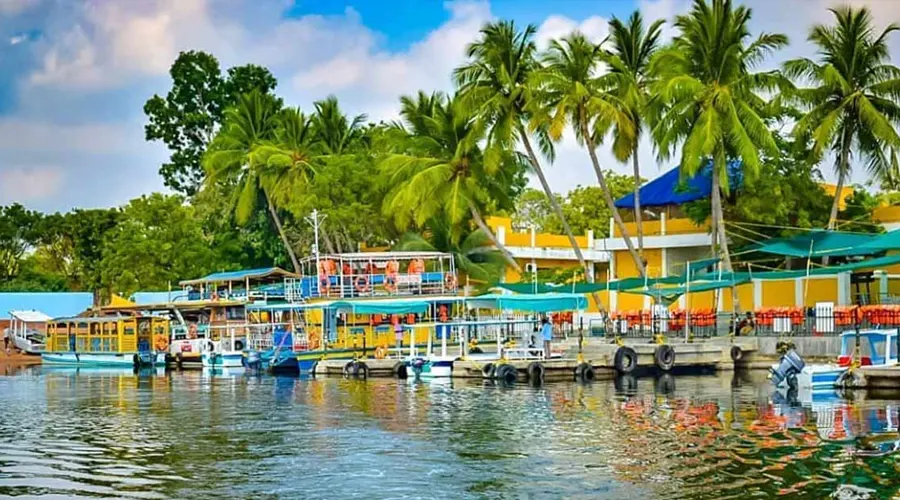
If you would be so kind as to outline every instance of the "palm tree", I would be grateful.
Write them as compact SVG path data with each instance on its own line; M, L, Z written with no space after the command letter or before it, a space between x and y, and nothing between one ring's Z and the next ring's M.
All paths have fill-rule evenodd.
M818 47L820 62L805 58L788 61L783 67L787 75L814 84L813 88L798 89L796 96L809 112L796 123L794 133L800 144L807 144L812 139L812 160L818 164L827 149L836 154L837 187L827 228L834 230L843 186L850 171L850 157L853 150L864 160L870 173L888 182L898 174L897 152L900 142L896 127L900 122L900 70L891 64L887 36L900 28L897 23L892 23L876 36L870 11L864 7L857 9L847 6L829 10L835 15L836 25L815 25L807 38Z
M456 267L459 271L472 280L487 285L497 283L505 270L505 258L500 250L491 249L492 238L483 229L467 230L455 235L453 227L446 219L439 217L428 223L429 229L427 238L417 233L408 233L404 234L394 248L400 251L436 251L453 254Z
M776 143L764 120L768 104L758 93L762 91L773 91L785 82L778 72L752 72L753 66L769 53L788 44L787 38L780 34L763 34L752 40L748 27L752 12L747 7L733 7L731 0L694 0L691 12L676 18L677 35L670 46L660 50L651 62L650 72L659 76L656 89L662 104L666 107L652 131L661 157L665 160L680 144L682 174L694 175L708 164L712 167L711 199L714 255L718 253L717 240L727 270L732 271L720 194L729 190L728 159L739 160L743 169L751 175L760 169L760 149L772 155L777 154Z
M638 150L640 140L652 100L650 89L651 76L648 71L650 59L658 48L663 20L655 20L645 31L641 11L634 11L625 23L614 16L609 23L612 49L604 54L604 60L608 67L608 72L599 78L599 83L602 88L614 94L620 103L634 133L625 133L616 129L613 147L613 151L619 161L625 162L630 158L632 162L635 183L634 192L634 214L637 231L639 252L643 253L643 234L640 195L641 180Z
M610 125L615 127L618 133L629 141L635 136L634 123L619 100L613 96L604 93L598 84L597 75L602 53L601 46L591 42L581 33L575 32L561 41L553 40L543 58L543 68L534 73L539 99L534 101L533 120L538 123L545 123L552 139L559 140L566 125L570 123L578 140L586 146L605 201L641 276L646 274L644 262L635 249L620 213L616 208L596 153L594 128L604 130Z
M337 98L329 95L325 100L314 102L316 111L312 118L317 137L322 143L326 154L333 155L344 155L352 152L353 147L357 145L364 135L363 124L366 118L365 114L358 115L349 120L340 108Z
M492 244L502 251L510 265L520 272L520 268L511 254L497 239L483 219L482 213L492 201L505 196L517 173L524 170L516 155L506 154L501 168L491 174L486 170L483 151L479 145L485 135L485 123L473 112L462 105L459 97L449 98L439 93L427 95L420 91L416 99L404 96L401 100L401 115L405 123L397 124L388 132L399 146L400 152L388 156L380 163L389 183L393 187L386 197L383 207L385 214L393 217L399 227L407 227L411 222L420 227L442 215L450 225L453 236L458 236L465 228L470 219L490 238Z
M468 63L456 69L454 75L465 104L473 108L489 125L485 155L486 168L490 171L496 170L503 151L512 151L517 142L521 142L525 149L528 161L552 207L560 221L578 260L589 280L593 280L593 275L563 214L562 209L547 180L532 144L532 133L525 128L530 119L529 110L533 98L531 84L532 74L539 66L535 56L537 51L534 39L536 27L530 24L522 31L518 31L513 21L501 21L486 24L481 30L481 37L467 47ZM533 130L544 155L552 159L553 147L545 129Z
M279 126L278 114L279 110L273 97L255 90L241 97L235 106L226 110L222 129L217 133L202 161L207 174L206 182L212 184L223 181L236 183L234 206L235 221L242 225L248 222L257 205L258 198L262 195L281 239L290 258L295 271L300 269L296 255L286 236L272 196L271 172L266 169L257 155L259 147L274 140Z

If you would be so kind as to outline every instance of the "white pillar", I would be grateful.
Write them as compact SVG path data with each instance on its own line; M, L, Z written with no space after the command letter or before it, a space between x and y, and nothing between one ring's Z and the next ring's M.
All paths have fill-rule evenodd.
M852 301L850 277L850 272L837 273L837 305L850 305Z
M804 278L794 278L795 294L795 305L798 307L802 307L804 304L804 288L805 284L803 283Z
M666 225L666 216L665 212L661 212L660 217L660 234L662 235L666 235L667 230Z
M888 290L889 285L888 276L887 272L883 270L878 270L873 273L878 275L879 283L879 295L878 300L880 304L885 303L888 296L889 295Z
M608 282L618 279L616 277L615 254L614 252L610 252L609 271ZM617 311L617 298L618 292L609 289L609 305L610 311Z
M762 280L756 279L752 281L754 295L753 296L753 305L754 309L759 309L763 307L763 284Z
M668 273L667 248L663 247L661 250L661 277L667 277Z
M614 238L615 236L615 224L614 219L610 216L609 223L609 232L610 238Z
M496 235L497 239L501 245L505 245L505 226L501 225L497 227Z

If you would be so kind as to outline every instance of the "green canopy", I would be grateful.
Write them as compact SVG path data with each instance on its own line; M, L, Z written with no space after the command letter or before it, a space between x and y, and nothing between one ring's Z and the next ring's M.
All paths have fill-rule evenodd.
M721 260L718 258L712 258L696 261L689 261L687 264L687 269L689 273L693 274L697 272L697 271L701 271L709 267L717 264Z
M511 283L499 283L494 286L520 294L567 293L584 294L610 290L615 291L628 289L658 283L676 284L685 282L683 276L671 276L660 278L628 278L609 282L589 283L563 284L539 283L535 284L531 282Z
M788 238L778 238L765 241L750 248L752 250L772 254L793 257L848 256L863 256L878 253L879 250L868 249L863 246L875 240L878 235L820 230L815 230Z
M900 229L878 235L872 240L861 245L860 248L866 250L870 250L878 252L892 250L900 250Z
M470 307L500 310L513 310L526 312L541 313L554 311L577 310L585 309L587 305L585 295L578 293L545 293L541 294L517 294L513 295L503 294L488 294L470 298L466 301Z
M423 313L427 311L429 307L429 303L421 300L403 299L395 299L393 300L374 300L340 301L332 303L330 307L340 311L346 311L357 314L398 314Z
M743 278L734 280L700 280L691 282L687 284L676 285L658 284L642 288L636 288L623 291L625 293L647 295L655 298L659 302L663 303L667 305L673 302L686 293L696 293L736 286L750 282L750 278Z

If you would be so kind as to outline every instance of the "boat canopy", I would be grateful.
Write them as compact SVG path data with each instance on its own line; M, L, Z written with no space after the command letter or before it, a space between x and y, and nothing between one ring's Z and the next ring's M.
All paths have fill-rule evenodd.
M469 298L466 302L470 308L477 308L501 310L512 310L536 313L541 313L554 311L581 310L586 308L587 302L583 294L575 293L545 293L543 294L518 294L514 295L502 294L490 294Z
M9 312L12 318L25 323L45 323L52 320L52 318L42 312L35 310L15 310Z
M300 277L298 275L277 267L271 267L233 271L228 271L213 273L201 278L181 281L179 285L187 285L211 283L241 282L248 279L253 279L295 277Z
M318 257L312 256L304 258L301 262L305 263L328 260L357 262L381 261L394 259L403 260L421 259L430 260L452 257L453 254L434 251L390 251L388 252L363 252L332 254L320 254Z
M340 312L349 312L355 314L396 314L425 313L431 305L429 301L413 299L396 299L392 300L366 300L354 301L350 300L333 302L330 306Z

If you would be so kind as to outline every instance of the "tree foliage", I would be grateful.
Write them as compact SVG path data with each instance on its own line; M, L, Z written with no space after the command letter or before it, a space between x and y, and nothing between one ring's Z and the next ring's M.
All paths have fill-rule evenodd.
M266 94L275 90L277 82L268 69L253 64L230 68L223 76L217 59L210 54L200 51L181 52L169 70L173 85L165 98L155 94L144 104L144 112L149 122L145 127L146 141L162 141L171 153L170 160L159 168L166 186L178 192L191 196L197 192L204 177L201 160L209 143L222 123L225 110L236 102L239 96L257 88Z

